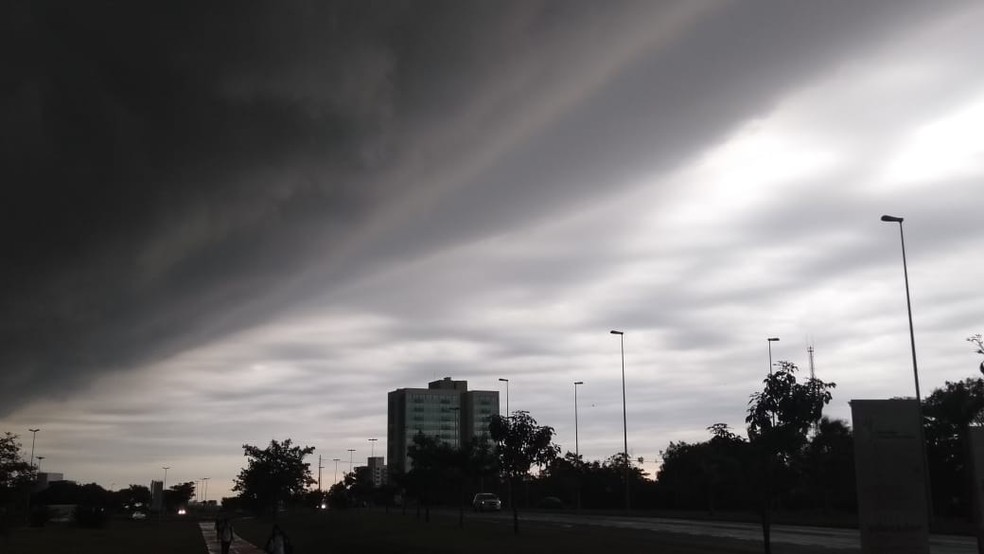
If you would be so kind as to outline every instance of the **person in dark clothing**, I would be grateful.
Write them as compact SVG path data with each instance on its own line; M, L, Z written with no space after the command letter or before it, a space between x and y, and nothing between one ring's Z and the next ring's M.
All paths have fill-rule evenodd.
M234 537L234 530L231 522L227 519L223 519L218 525L219 542L220 542L222 554L229 554L232 541Z
M288 538L278 525L274 524L270 537L266 543L264 550L269 554L292 554L293 548Z

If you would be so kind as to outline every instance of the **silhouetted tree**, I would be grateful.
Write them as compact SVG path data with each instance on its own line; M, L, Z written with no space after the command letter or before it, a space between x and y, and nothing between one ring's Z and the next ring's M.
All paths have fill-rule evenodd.
M243 444L244 454L248 459L247 467L243 468L235 480L233 490L238 492L245 505L256 511L272 509L275 513L281 504L301 493L310 485L316 482L312 477L309 463L304 462L304 457L313 453L314 447L302 447L293 445L289 438L281 442L274 440L265 448Z
M703 508L712 513L719 507L746 508L747 486L745 475L749 444L741 437L732 432L726 424L717 423L707 428L713 435L711 439L702 443L671 442L667 449L661 453L663 462L657 476L657 488L668 507L690 509Z
M491 438L496 442L500 468L507 475L510 485L510 502L513 510L514 532L518 534L518 509L515 497L516 482L527 477L531 468L535 464L541 467L546 466L557 457L560 448L552 443L554 431L552 427L537 425L537 421L524 411L516 411L509 418L496 415L491 418L489 429Z
M443 451L442 455L446 457L445 463L449 478L457 484L457 498L459 510L459 526L463 526L464 516L464 508L467 501L466 496L466 485L473 482L497 474L498 461L490 446L489 442L478 437L473 438L456 448L452 447Z
M967 338L967 341L972 343L976 348L976 353L984 355L984 335L980 334L976 334ZM984 374L984 362L981 362L979 369L982 374Z
M770 532L772 504L778 491L791 482L790 460L806 445L809 430L822 416L822 409L832 398L830 390L836 385L812 378L803 383L798 383L795 374L797 367L789 361L778 361L779 368L764 379L764 390L751 395L746 420L748 437L753 462L750 475L759 495L765 554L771 554Z
M173 510L180 506L187 505L190 500L194 495L195 491L195 482L186 482L171 486L164 494L164 502L166 510Z
M32 504L42 505L75 504L98 507L108 509L115 504L113 494L95 483L80 485L71 481L55 481L43 490L35 494Z
M971 502L969 482L971 472L968 461L967 429L970 424L984 425L984 378L970 378L957 382L946 382L944 386L933 391L923 402L923 411L928 460L935 512L942 515L969 515Z
M411 469L405 474L404 481L408 493L417 500L418 509L423 506L425 521L430 521L430 507L439 493L446 486L445 478L450 458L450 446L437 438L418 432L413 438L412 443L408 448L408 456L411 461Z
M802 491L811 504L827 512L835 509L852 511L856 510L856 484L854 468L854 447L852 431L846 422L823 417L817 425L814 433L809 442L795 458L793 462L799 485L797 489Z
M131 484L128 488L120 490L116 492L120 504L129 509L141 508L145 508L151 504L152 498L152 494L150 490L147 486Z
M0 439L0 508L8 512L12 511L15 504L20 504L19 500L26 499L32 478L32 469L29 463L24 461L20 453L21 447L17 435L7 432Z

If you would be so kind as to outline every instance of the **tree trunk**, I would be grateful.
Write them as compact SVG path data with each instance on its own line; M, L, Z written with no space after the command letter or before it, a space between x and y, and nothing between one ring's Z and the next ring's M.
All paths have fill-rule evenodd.
M771 509L769 505L769 499L767 498L762 508L761 516L763 536L764 552L766 554L771 554L771 544L770 540L771 522Z
M764 548L764 554L771 554L771 542L770 538L771 530L771 515L773 495L773 467L771 455L765 459L765 478L762 490L763 496L761 506L761 514Z
M463 477L459 479L459 527L463 527L464 517L464 503L465 499L464 494L464 479Z
M513 512L514 534L519 534L518 513L518 507L513 494L514 490L514 478L510 476L509 483L509 489L510 502L512 506Z

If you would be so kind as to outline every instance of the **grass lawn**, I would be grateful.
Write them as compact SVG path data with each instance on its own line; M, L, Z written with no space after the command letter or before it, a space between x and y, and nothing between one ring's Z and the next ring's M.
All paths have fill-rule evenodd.
M458 528L456 515L433 514L429 523L417 518L412 510L403 516L398 510L387 514L380 510L349 510L307 514L293 514L281 518L279 523L295 545L295 554L334 553L348 551L383 553L543 554L547 552L603 554L607 552L632 553L639 552L667 554L738 554L763 552L760 543L657 533L647 531L586 526L576 527L520 522L520 535L514 535L509 521L466 520L463 528ZM237 533L258 546L263 547L272 526L272 520L244 519L235 522ZM776 554L830 554L830 550L819 548L806 548L774 543L773 550Z
M20 527L11 529L7 539L0 537L0 553L7 554L174 554L181 553L204 554L205 546L197 521L190 519L165 520L159 523L155 520L135 521L123 519L113 519L104 529L86 529L67 524L50 524L40 528Z

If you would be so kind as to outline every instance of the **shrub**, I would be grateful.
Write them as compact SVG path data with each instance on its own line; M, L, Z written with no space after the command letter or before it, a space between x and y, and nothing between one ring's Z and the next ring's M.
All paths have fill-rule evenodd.
M98 506L84 505L79 505L74 510L73 515L76 522L80 527L91 528L100 528L105 526L109 518L108 512L103 508Z

